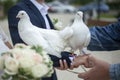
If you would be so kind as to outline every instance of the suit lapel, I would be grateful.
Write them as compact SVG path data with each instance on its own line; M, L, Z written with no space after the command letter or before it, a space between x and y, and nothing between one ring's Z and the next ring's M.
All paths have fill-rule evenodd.
M29 0L22 0L26 3L24 4L27 4L31 10L32 13L33 11L33 13L36 17L38 20L40 24L41 24L43 25L39 27L46 28L46 24L44 19L40 12L36 7L37 6L33 6L35 5ZM54 27L48 15L46 15L47 18L50 25L51 29L54 29Z
M54 29L54 27L48 15L46 15L47 18L50 25L51 29Z
M29 0L23 0L28 6L31 10L32 13L33 11L33 13L41 24L43 25L39 27L46 28L45 20L44 19L40 12L36 7L37 6L33 6L35 5Z

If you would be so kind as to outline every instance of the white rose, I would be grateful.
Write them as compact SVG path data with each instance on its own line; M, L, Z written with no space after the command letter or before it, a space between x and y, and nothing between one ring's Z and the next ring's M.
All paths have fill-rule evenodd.
M0 56L0 70L3 70L5 65L5 60L9 58L7 57L10 57L10 54L6 52L7 53L2 54L2 56Z
M16 59L9 57L5 59L5 68L12 73L16 74L18 71L19 63Z
M27 49L24 49L24 53L29 54L31 55L36 53L36 51L29 48L25 48Z
M4 72L10 75L16 75L17 73L16 72L12 72L6 69L4 69Z
M17 48L13 48L15 49L11 49L9 52L13 55L14 58L18 57L18 55L21 55L22 53L21 49ZM16 55L17 55L17 56L16 56Z
M17 59L17 60L22 57L23 57L21 51L22 50L15 48L17 49L11 50L11 52L13 56L13 58Z
M34 65L36 66L32 67L32 76L35 78L40 78L47 74L48 73L48 69L46 65L44 64L37 64L39 65Z
M14 49L13 49L11 53L12 53L14 58L18 60L23 57L30 57L31 58L35 52L35 51L28 49L22 49L22 50L18 48Z
M29 71L32 67L33 65L34 67L35 63L33 59L28 57L24 57L19 59L20 67L21 68L26 72L30 72Z
M48 52L42 51L43 56L44 60L44 62L48 63L51 59L50 58L47 53Z
M49 56L48 55L44 55L43 58L44 58L44 62L48 63L50 60Z
M33 60L34 60L36 64L42 63L43 62L43 58L39 53L38 55L37 53L33 55Z
M14 46L16 48L23 47L21 48L26 48L27 46L26 45L22 43L19 43Z

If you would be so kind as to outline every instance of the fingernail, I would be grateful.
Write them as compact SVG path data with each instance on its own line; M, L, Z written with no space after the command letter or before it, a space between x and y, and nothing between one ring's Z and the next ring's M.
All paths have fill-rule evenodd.
M62 62L62 60L58 60L61 62Z
M73 63L70 64L73 65Z
M66 62L65 58L64 61L65 62Z
M72 62L71 65L74 65L76 63Z

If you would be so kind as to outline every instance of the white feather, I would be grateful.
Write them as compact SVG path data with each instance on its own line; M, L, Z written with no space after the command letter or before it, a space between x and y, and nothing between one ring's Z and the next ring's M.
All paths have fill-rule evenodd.
M31 45L39 45L46 51L50 54L54 55L58 57L61 57L61 53L60 55L61 51L65 50L64 49L66 44L65 43L63 39L61 38L60 33L59 31L54 30L50 30L39 28L38 27L33 25L30 21L28 14L24 11L19 11L18 15L16 16L20 18L18 25L18 31L21 38L26 44Z
M85 25L82 19L83 17L83 12L80 11L76 13L75 18L73 23L70 27L72 28L73 32L72 36L68 39L68 43L69 45L74 51L78 49L81 50L85 47L87 47L90 41L91 36L90 33L89 29L86 25L86 23Z

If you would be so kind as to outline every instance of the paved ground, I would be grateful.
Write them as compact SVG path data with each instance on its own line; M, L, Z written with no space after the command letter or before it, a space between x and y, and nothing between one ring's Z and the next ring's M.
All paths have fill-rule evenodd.
M116 63L120 62L120 51L116 51L108 52L102 51L104 52L89 52L91 53L98 58L99 58L106 61L110 63ZM61 21L63 22L64 26L68 26L66 25L70 24L71 20L75 17L73 15L75 14L56 14L58 15L54 14L50 14L50 16L53 20L53 18L57 18ZM77 75L66 71L55 70L57 71L58 80L82 80L78 78L77 79ZM8 25L7 20L2 20L1 19L0 24L3 28L5 32L8 36L10 40L11 43L11 41L8 29ZM74 71L80 72L84 72L83 71L80 66L78 69L74 69Z

